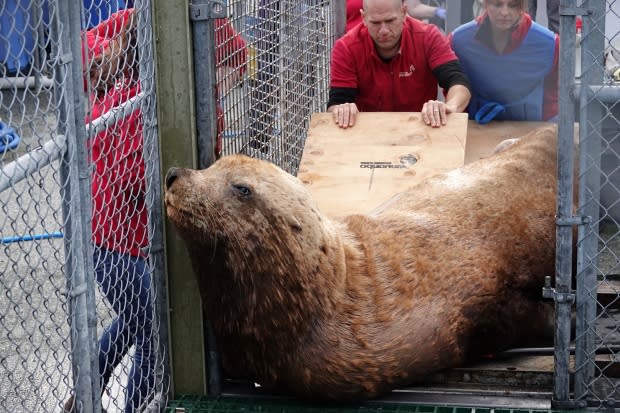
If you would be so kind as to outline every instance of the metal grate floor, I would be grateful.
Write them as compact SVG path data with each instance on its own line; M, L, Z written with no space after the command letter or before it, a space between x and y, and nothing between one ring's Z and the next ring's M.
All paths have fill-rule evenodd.
M503 408L416 405L393 403L368 402L354 405L343 404L339 405L315 405L289 400L249 397L238 397L222 396L218 397L200 396L182 396L170 401L164 413L233 413L237 412L250 413L256 412L265 413L369 413L377 412L384 413L508 413L560 412L559 411Z

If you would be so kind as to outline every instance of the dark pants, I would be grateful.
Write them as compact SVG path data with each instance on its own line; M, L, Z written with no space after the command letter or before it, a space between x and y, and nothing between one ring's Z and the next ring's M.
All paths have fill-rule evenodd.
M152 392L154 387L155 371L154 333L152 328L153 312L153 304L151 288L151 277L148 271L145 259L117 253L98 247L94 247L94 263L97 283L117 316L101 335L99 343L99 367L102 390L110 378L113 371L127 353L132 345L135 345L135 351L128 377L125 411L127 413L136 411Z

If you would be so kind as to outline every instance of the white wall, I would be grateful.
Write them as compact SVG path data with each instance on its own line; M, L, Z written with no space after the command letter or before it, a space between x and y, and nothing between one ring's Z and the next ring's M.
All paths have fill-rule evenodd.
M616 45L620 45L620 2L616 0L607 0L608 6L608 10L606 14L606 37L608 42L612 42Z

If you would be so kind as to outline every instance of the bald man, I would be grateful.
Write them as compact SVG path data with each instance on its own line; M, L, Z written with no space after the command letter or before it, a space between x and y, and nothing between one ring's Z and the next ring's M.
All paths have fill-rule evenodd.
M421 112L424 121L428 126L437 127L445 125L447 113L464 111L471 97L469 81L462 71L457 58L444 35L434 25L426 24L407 15L407 3L400 0L364 0L362 12L363 24L356 26L335 42L332 54L330 88L328 111L333 113L335 123L342 128L353 127L360 111L378 111L389 112L402 111ZM445 100L437 100L438 85L444 89Z

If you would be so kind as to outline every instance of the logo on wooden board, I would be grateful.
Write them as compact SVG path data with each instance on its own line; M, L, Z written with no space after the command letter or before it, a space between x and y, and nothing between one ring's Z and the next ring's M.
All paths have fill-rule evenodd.
M414 165L418 160L418 156L413 154L402 155L399 163L390 162L382 161L360 161L360 168L365 169L406 169Z

